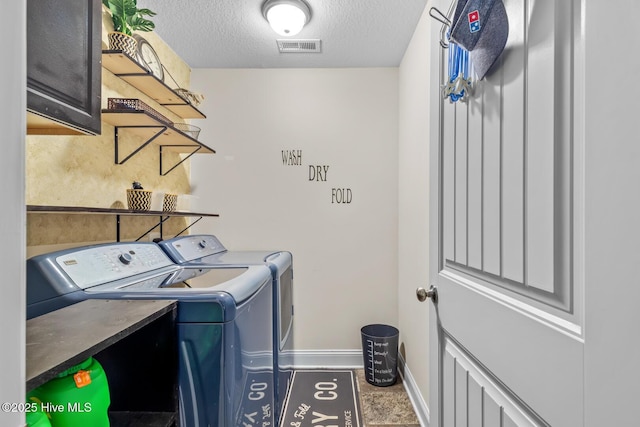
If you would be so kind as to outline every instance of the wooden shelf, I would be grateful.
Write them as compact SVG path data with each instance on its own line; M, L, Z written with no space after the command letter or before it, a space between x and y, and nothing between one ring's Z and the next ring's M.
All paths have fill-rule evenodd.
M184 119L203 119L207 117L199 110L182 97L173 89L153 75L141 64L126 54L121 50L102 50L102 66L114 74L138 89L168 109Z
M164 146L170 151L183 152L192 152L195 148L199 148L198 153L212 154L216 151L174 127L172 123L165 122L155 117L144 110L121 109L117 110L102 109L102 116L103 121L112 125L117 128L124 128L148 141L153 138L153 142L159 145ZM162 128L166 128L161 134L157 135Z
M158 211L144 210L146 211L123 209L88 207L70 206L58 206L36 205L26 205L27 212L32 213L89 214L108 214L128 216L159 216L182 217L219 217L219 214L190 212L184 211Z
M172 217L185 217L196 218L185 228L176 235L181 234L205 217L219 217L219 214L191 212L183 211L161 211L120 209L71 206L27 205L26 209L27 213L60 214L85 214L116 215L116 241L121 242L120 231L120 216L156 216L160 217L158 223L136 239L137 242L157 228L159 228L160 234L160 238L163 238L163 223Z
M164 120L160 114L155 115L145 110L129 109L102 109L102 121L115 126L115 164L123 164L145 147L152 142L160 146L160 159L159 172L162 177L166 175L196 153L211 154L216 152L187 133L178 129L177 124ZM173 89L157 78L140 63L121 50L102 50L102 66L133 86L152 98L159 104L165 107L182 118L206 118L206 116ZM139 136L145 141L133 151L121 157L119 141L119 133L121 129ZM169 151L188 154L178 161L168 166L163 163L163 151Z

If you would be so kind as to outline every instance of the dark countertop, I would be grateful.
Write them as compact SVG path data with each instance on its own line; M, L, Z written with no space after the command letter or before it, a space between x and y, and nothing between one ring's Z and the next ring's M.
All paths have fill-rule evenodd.
M65 370L81 362L123 338L131 334L176 308L176 301L170 300L105 300L95 299L81 302L26 321L26 387L29 391L43 384Z

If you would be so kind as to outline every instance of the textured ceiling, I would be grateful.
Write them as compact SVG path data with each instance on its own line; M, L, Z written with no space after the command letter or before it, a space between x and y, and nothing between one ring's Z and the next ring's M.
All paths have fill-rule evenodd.
M184 59L191 68L259 68L394 67L399 65L419 19L428 0L306 0L311 9L312 16L310 21L301 32L290 39L322 39L322 53L279 53L275 39L282 38L273 32L261 12L262 0L138 0L138 7L147 7L158 14L152 18L156 25L156 33Z

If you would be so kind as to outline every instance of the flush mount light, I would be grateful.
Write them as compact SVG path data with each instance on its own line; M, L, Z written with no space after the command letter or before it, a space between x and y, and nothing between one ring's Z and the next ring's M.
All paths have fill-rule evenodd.
M275 32L283 36L292 36L298 34L306 23L310 20L311 14L309 6L302 0L268 0L263 3L262 10L263 15Z

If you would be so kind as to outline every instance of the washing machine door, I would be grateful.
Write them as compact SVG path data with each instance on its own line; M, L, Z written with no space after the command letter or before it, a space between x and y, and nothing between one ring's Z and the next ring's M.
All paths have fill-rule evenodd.
M225 368L223 324L208 323L181 323L177 325L179 365L178 370L179 414L181 426L220 426L225 425L224 372Z

